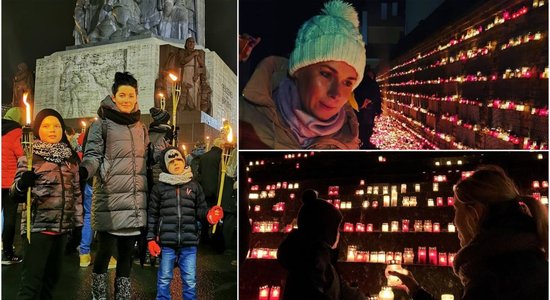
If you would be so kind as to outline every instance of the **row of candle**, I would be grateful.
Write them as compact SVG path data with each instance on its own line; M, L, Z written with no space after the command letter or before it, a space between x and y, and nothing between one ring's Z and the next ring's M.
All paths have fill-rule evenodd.
M438 147L429 140L424 137L407 126L404 122L400 121L388 114L384 114L376 117L375 122L374 132L370 140L378 149L406 149L410 150L415 149L438 149Z
M540 143L527 137L519 137L511 135L503 129L494 129L484 128L480 129L479 125L472 126L471 124L463 123L461 122L460 126L473 131L482 131L484 130L492 136L507 142L518 142L519 145L523 139L522 149L527 150L544 150L548 149L548 145L544 142ZM417 126L424 127L424 133L450 143L455 149L470 149L461 143L455 141L455 137L445 133L437 132L433 129L418 121L413 119L402 112L391 109L387 110L405 119L410 123Z
M277 184L267 184L265 190L268 191L272 191L280 189L299 189L299 183L279 182L275 183ZM250 190L253 191L259 191L259 185L253 185Z
M481 48L476 47L466 50L460 50L456 55L444 57L427 66L421 66L404 71L390 74L382 79L384 80L395 77L407 75L443 66L457 62L465 62L481 56L484 56L499 48L502 51L506 50L510 48L526 44L535 41L541 41L544 35L543 33L537 32L533 34L531 32L511 38L506 42L499 46L497 41L491 41Z
M381 251L363 251L357 250L357 245L350 245L347 250L346 261L351 262L358 262L381 263L388 264L391 262L398 264L415 264L415 254L412 248L405 248L403 252ZM418 248L418 253L416 261L417 264L427 264L441 266L452 266L457 253L437 252L437 247L428 247L422 246Z
M415 220L413 226L412 231L417 232L433 232L437 233L441 232L441 226L439 222L432 222L432 220ZM401 226L399 226L399 221L392 221L389 223L382 223L380 229L381 232L410 232L410 220L404 218L401 222ZM343 232L374 232L374 225L371 223L364 224L359 222L355 224L349 222L345 222L343 226ZM456 226L452 223L447 223L447 232L456 232Z
M315 152L311 151L313 152L308 153L310 154L306 153L286 154L284 155L284 159L292 159L299 158L304 157L302 158L307 158L309 154L310 157L315 155Z
M278 300L280 299L281 287L279 286L270 286L267 285L259 287L259 295L258 299L261 300Z
M387 73L392 74L392 72L398 69L426 58L437 53L442 51L448 48L459 44L471 38L480 34L484 30L482 25L476 28L468 28L464 34L458 39L454 38L459 34L452 34L450 40L446 44L440 45L424 54L419 53L409 60L401 64L397 65L393 67L386 73L382 74L380 80L384 80L388 78ZM507 11L501 11L497 14L493 20L489 22L484 26L486 31L493 29L493 28L506 22L517 18L527 13L529 9L526 7L522 7L517 10L511 14ZM537 5L535 8L539 7L541 6Z
M438 77L437 79L419 80L410 80L406 81L382 84L380 87L411 86L432 85L437 85L449 83L478 82L494 81L500 79L512 79L516 78L523 79L527 79L537 77L544 79L548 78L548 69L539 74L536 67L520 67L522 68L510 69L506 69L503 74L493 73L491 75L483 74L480 70L475 74L471 74L452 76L445 78Z
M254 248L249 251L249 253L248 258L253 259L277 259L277 250L279 249L265 248Z
M414 98L425 99L430 101L451 102L458 102L459 104L472 105L481 107L485 106L481 101L470 100L462 98L458 95L438 97L433 95L425 95L414 93L399 92L390 90L385 92L398 98L388 99L388 102L393 103L397 102L406 105L410 105L407 103L403 103L403 101L409 102L412 101L408 97ZM483 101L487 103L487 107L491 107L505 110L528 111L533 115L548 116L548 108L539 108L531 107L524 101L514 100L490 99ZM397 99L401 97L407 97L406 99Z

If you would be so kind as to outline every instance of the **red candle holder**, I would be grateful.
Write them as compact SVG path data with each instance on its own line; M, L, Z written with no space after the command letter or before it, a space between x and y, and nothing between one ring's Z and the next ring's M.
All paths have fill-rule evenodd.
M453 206L454 204L454 197L447 197L447 205L449 206Z
M446 252L442 252L440 253L439 254L439 266L448 266L447 255L447 253Z
M270 296L269 300L279 300L280 298L280 286L272 286L270 292Z
M259 289L259 300L269 300L269 294L270 290L269 286L265 285L267 286L261 286Z
M368 232L373 232L373 225L374 224L370 223L368 225L367 223L366 230Z
M260 205L255 205L254 207L254 211L257 212L261 211L260 210Z
M436 206L440 207L443 206L443 197L437 197L436 200Z
M439 233L440 231L440 223L434 222L432 228L433 226L432 230L433 228L433 232L435 232Z
M535 190L536 189L540 188L540 184L539 181L534 181L532 182L532 186Z
M418 247L418 264L426 264L427 258L427 256L426 247Z
M361 223L356 223L355 227L355 231L358 232L365 232L365 224Z
M285 227L284 231L285 233L289 233L291 232L293 228L291 224L287 224Z
M402 222L402 232L409 232L409 222L411 222L407 219L403 219Z
M352 232L354 231L354 227L352 223L346 222L344 224L344 232Z
M371 205L373 208L377 208L378 206L378 201L372 201L372 205Z
M457 253L449 253L448 256L448 264L449 266L453 266L454 261L456 254Z
M429 260L429 264L436 265L438 264L437 248L435 247L429 247L429 254L428 252Z

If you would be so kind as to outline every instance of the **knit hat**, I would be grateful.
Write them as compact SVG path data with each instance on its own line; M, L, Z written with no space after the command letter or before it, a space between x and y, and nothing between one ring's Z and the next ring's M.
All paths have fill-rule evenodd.
M177 147L167 147L161 152L161 156L160 157L164 159L159 163L162 172L169 173L168 168L169 163L172 161L180 159L185 163L185 159Z
M166 124L170 119L170 114L165 110L160 109L155 107L151 107L153 108L150 108L150 112L151 116L154 120L154 122L162 124Z
M335 243L340 224L343 218L339 210L325 200L317 198L317 191L310 189L303 192L302 199L303 204L299 212L297 221L299 229L313 238L326 242L329 246Z
M366 55L365 44L358 27L359 23L358 15L353 6L340 0L333 0L325 4L321 15L316 15L304 23L299 30L295 43L295 47L290 57L289 64L289 73L291 76L299 69L316 63L328 61L342 61L354 68L357 73L357 80L353 87L355 89L362 79L366 62Z
M11 107L6 113L4 117L4 119L6 119L14 121L20 124L20 125L24 125L24 123L22 109L21 107Z
M33 121L32 127L33 133L35 137L39 138L39 130L42 122L45 118L49 116L53 116L57 118L59 121L62 127L62 135L61 142L65 142L67 145L71 145L65 133L67 127L66 126L62 117L56 110L50 109L43 109L38 113Z

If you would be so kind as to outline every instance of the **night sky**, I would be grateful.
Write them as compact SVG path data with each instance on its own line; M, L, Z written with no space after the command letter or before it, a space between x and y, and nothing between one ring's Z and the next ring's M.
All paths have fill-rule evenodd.
M17 65L22 62L27 63L31 69L35 69L36 59L50 55L57 51L63 51L68 46L74 45L74 39L72 33L74 25L73 15L75 4L75 0L2 0L2 104L11 103L12 91L12 79L16 71ZM236 54L237 18L236 14L237 0L206 0L206 47L218 54L236 74Z

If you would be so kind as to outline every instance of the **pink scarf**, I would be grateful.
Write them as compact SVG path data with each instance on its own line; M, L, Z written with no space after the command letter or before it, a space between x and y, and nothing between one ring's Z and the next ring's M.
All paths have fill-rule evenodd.
M280 115L292 131L302 147L303 148L308 148L318 136L328 136L338 132L344 126L346 115L343 108L334 116L326 121L320 120L302 110L301 103L296 84L290 78L285 78L279 85L273 93L273 97Z

